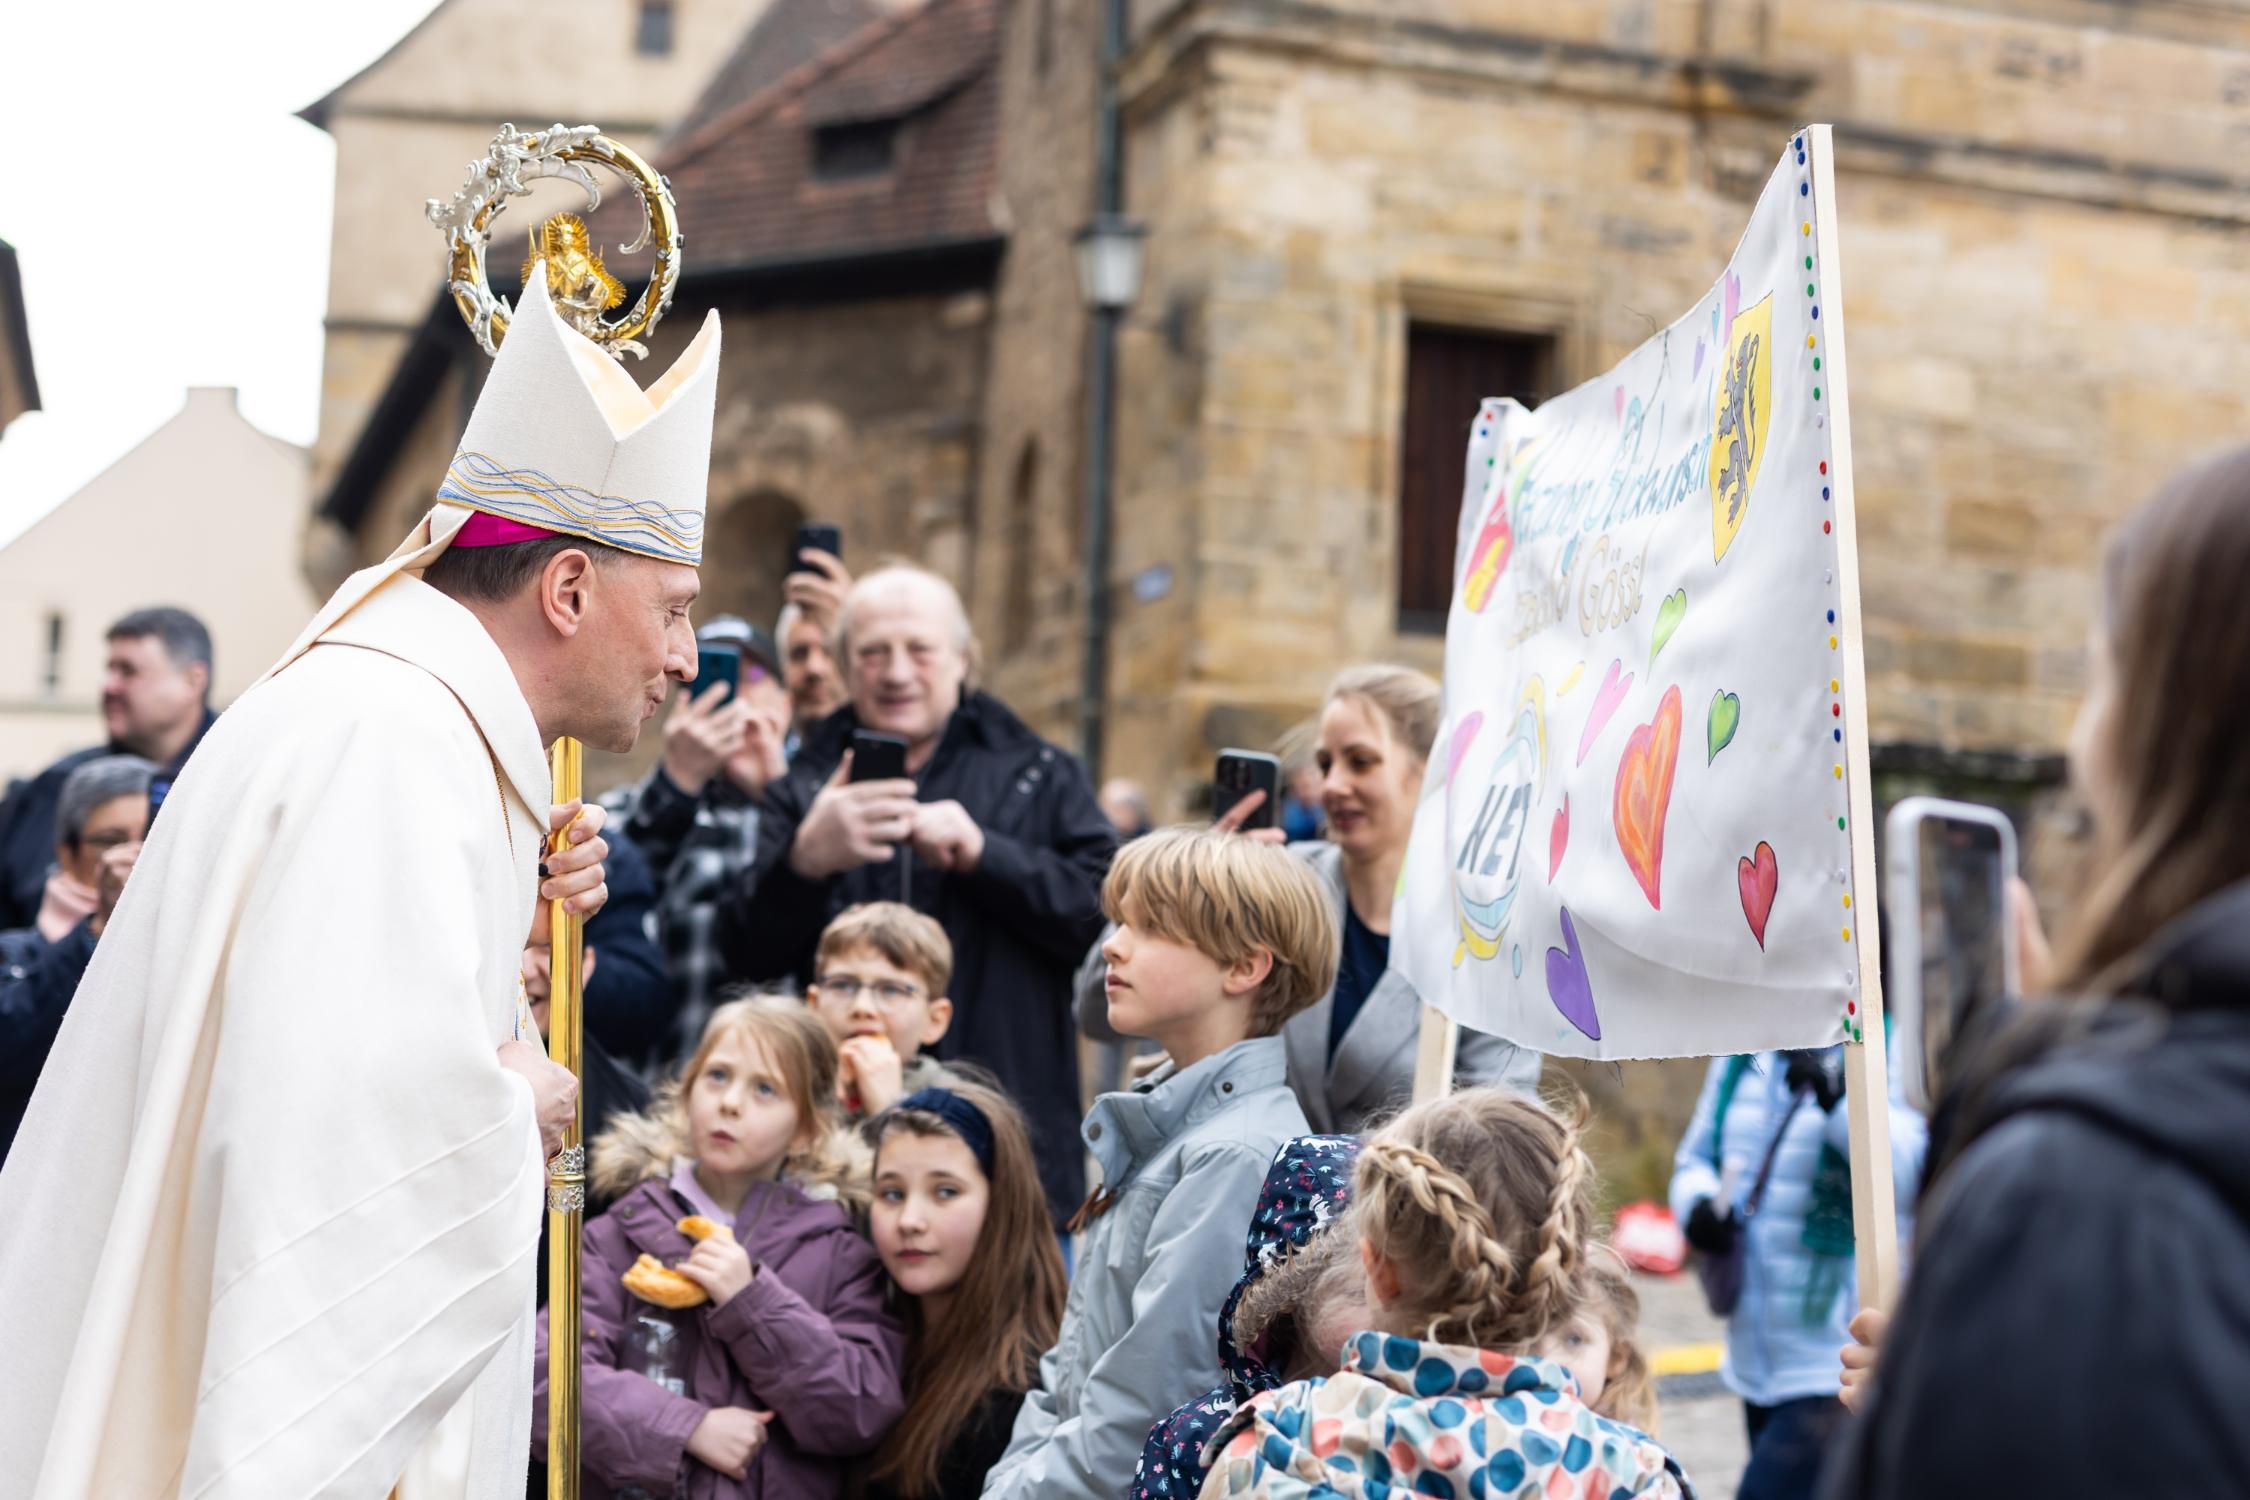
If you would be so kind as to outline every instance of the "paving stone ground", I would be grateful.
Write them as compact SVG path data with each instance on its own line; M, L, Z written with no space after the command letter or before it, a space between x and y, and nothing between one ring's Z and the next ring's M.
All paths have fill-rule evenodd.
M1715 1373L1688 1373L1659 1378L1660 1438L1690 1476L1702 1500L1733 1500L1748 1450L1740 1401L1720 1384ZM1708 1311L1694 1276L1685 1273L1671 1278L1636 1276L1635 1285L1642 1301L1642 1347L1652 1357L1664 1350L1702 1349L1723 1342L1725 1324Z

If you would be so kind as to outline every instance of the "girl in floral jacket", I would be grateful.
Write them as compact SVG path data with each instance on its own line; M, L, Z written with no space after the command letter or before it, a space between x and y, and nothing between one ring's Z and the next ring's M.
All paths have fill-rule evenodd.
M1692 1498L1693 1492L1671 1456L1642 1432L1592 1412L1565 1366L1532 1352L1588 1305L1593 1289L1585 1258L1593 1173L1579 1143L1579 1124L1508 1091L1488 1087L1435 1100L1410 1110L1367 1142L1355 1172L1355 1210L1375 1327L1353 1338L1341 1373L1259 1394L1213 1438L1214 1465L1202 1495L1277 1500L1335 1496L1366 1500L1407 1493L1450 1495L1464 1500Z

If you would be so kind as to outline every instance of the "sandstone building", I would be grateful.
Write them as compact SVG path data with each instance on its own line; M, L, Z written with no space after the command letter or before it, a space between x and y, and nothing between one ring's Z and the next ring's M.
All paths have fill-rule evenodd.
M2030 810L2053 784L2078 692L2100 534L2180 460L2241 433L2250 381L2250 203L2239 162L2250 137L2250 10L2178 0L2120 7L2083 0L1585 0L1132 0L1121 85L1128 211L1149 226L1147 276L1120 340L1106 770L1142 776L1177 813L1222 744L1262 744L1303 714L1339 664L1394 657L1434 668L1465 420L1482 394L1548 394L1596 374L1701 295L1725 260L1787 132L1806 120L1835 124L1878 792L1936 783ZM1090 215L1102 0L925 0L758 80L745 47L658 158L679 189L688 244L675 339L711 304L729 310L707 576L713 603L771 614L781 546L800 517L839 520L858 562L888 550L923 556L967 587L995 686L1049 734L1071 736L1080 666L1087 329L1069 239ZM400 221L384 339L332 357L322 511L363 557L388 547L442 472L477 368L435 289L417 179L337 214Z

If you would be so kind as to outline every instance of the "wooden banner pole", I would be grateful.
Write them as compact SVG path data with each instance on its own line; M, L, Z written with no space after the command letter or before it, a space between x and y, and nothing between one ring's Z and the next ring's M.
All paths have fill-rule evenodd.
M1878 886L1851 449L1842 285L1831 126L1814 124L1810 130L1814 238L1820 306L1826 310L1817 344L1823 356L1831 445L1829 486L1836 530L1840 620L1838 636L1851 850L1851 907L1839 914L1857 933L1859 981L1853 1037L1845 1049L1851 1172L1860 1305L1889 1310L1898 1295L1899 1268L1877 922Z
M1424 1003L1421 1010L1412 1098L1416 1104L1451 1092L1454 1075L1458 1042L1458 1025L1437 1008Z

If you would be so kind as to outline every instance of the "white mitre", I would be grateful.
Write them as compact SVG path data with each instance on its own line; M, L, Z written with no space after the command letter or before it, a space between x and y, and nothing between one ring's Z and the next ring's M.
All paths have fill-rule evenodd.
M719 317L713 309L681 358L644 392L617 361L558 317L551 304L543 262L534 268L430 512L385 561L350 575L270 673L293 660L395 574L425 568L452 545L491 545L557 532L671 562L700 566L720 349Z
M564 322L551 307L542 262L533 272L438 495L442 508L454 506L694 567L701 562L719 353L719 322L715 310L678 361L644 393L619 363Z

